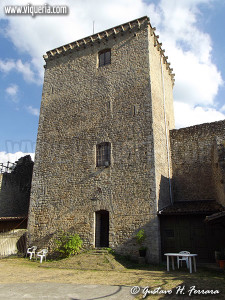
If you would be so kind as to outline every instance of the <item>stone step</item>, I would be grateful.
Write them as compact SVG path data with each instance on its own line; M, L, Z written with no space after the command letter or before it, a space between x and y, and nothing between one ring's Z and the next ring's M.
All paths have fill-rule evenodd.
M97 254L108 254L108 251L104 249L94 249L96 250L92 250L91 253L92 254L96 255Z

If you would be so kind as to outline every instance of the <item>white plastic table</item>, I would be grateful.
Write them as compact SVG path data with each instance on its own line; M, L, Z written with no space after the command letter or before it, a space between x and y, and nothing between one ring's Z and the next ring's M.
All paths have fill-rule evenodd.
M175 269L174 266L174 257L188 257L189 263L190 274L191 272L192 274L192 259L193 257L194 269L195 273L196 271L196 258L197 254L190 254L174 253L166 253L163 255L167 256L167 271L169 271L169 257L171 257L172 263L172 267L173 271Z

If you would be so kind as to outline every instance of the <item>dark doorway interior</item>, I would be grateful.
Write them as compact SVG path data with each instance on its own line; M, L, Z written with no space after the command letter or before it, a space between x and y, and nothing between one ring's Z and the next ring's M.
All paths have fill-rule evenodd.
M95 217L96 222L95 229L95 247L109 247L109 212L104 210L100 210L95 213L96 214Z

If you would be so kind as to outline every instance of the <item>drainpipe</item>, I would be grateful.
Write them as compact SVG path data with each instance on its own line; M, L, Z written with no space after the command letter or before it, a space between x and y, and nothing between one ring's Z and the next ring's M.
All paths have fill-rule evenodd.
M165 127L166 137L167 155L168 169L169 185L170 201L173 206L172 190L171 183L170 160L169 149L169 147L168 132L166 116L165 100L165 96L164 79L163 69L162 60L162 56L160 57L161 67L162 84L163 88L163 97L164 115Z

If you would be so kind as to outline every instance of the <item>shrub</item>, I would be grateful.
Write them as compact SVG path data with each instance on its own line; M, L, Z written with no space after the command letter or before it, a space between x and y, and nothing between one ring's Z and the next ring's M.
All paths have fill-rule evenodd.
M81 247L82 249L83 242L79 235L77 234L72 234L64 232L61 232L55 242L57 246L55 250L59 253L61 257L67 257L80 253Z
M144 230L145 229L140 229L142 230L139 230L135 237L138 244L141 245L142 245L146 238L146 236Z

